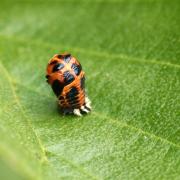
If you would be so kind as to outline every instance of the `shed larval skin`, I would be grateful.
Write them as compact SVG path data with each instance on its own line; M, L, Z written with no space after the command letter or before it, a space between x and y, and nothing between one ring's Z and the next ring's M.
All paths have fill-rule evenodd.
M58 103L63 114L74 114L78 116L82 116L82 114L86 114L90 112L91 110L91 103L85 92L85 74L79 61L69 53L66 53L62 54L58 54L54 55L52 59L51 58L47 66L46 75L47 81L51 86L58 99Z

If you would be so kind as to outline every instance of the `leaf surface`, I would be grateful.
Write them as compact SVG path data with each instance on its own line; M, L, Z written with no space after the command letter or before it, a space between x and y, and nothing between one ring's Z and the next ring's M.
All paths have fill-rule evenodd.
M180 162L179 103L180 97L179 30L180 26L178 22L179 10L178 1L148 1L142 0L130 1L80 1L76 2L72 0L66 1L47 1L43 3L33 0L26 2L21 2L12 1L12 7L5 0L0 7L1 20L0 25L0 130L0 171L5 173L1 175L8 178L15 177L19 179L180 179ZM68 51L79 59L86 73L86 87L93 106L92 114L80 118L60 115L57 108L56 98L51 89L45 82L45 70L48 60L53 54Z

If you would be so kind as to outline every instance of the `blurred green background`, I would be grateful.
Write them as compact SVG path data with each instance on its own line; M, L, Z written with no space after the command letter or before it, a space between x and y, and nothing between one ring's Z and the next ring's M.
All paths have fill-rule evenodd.
M180 5L179 0L63 0L42 1L38 0L14 0L0 0L0 143L0 179L117 179L180 179L180 118L179 104L180 98ZM45 71L48 60L56 53L61 53L65 51L69 52L80 60L86 75L86 84L87 92L92 102L93 110L91 114L80 118L69 116L63 116L58 113L56 99L51 89L45 81Z

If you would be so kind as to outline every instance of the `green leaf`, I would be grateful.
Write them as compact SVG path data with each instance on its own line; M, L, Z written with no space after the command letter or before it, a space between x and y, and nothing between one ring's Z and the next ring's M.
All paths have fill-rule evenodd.
M179 2L175 0L169 1L138 0L130 1L121 0L105 1L97 0L89 1L81 0L77 2L73 0L63 1L48 1L44 2L32 0L23 2L9 1L2 1L0 8L0 129L0 179L169 179L180 179L180 144L179 121L180 113L179 109L180 91L180 53L179 49L180 25L178 19L180 15L180 9ZM86 73L86 86L88 94L92 102L93 109L92 113L81 118L70 116L62 116L58 111L56 98L51 89L45 81L45 69L48 61L53 54L68 51L80 60Z

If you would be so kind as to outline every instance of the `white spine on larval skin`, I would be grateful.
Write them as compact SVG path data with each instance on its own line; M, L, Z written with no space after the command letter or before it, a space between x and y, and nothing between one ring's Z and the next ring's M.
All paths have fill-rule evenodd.
M85 106L90 109L91 109L91 101L90 100L86 95L85 100Z
M74 108L73 113L78 116L82 116L82 114L81 114L79 109L75 109Z
M91 102L87 96L85 98L85 106L81 106L81 108L79 109L75 109L74 108L73 113L78 116L82 116L81 111L86 112L84 113L89 113L91 110Z

